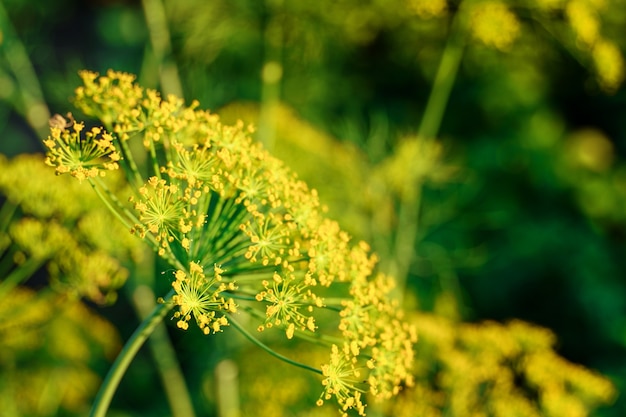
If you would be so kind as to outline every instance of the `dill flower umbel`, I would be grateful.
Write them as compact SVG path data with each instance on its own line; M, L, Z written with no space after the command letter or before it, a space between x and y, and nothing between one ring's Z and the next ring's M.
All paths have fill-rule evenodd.
M177 294L173 298L173 302L179 306L179 311L175 313L173 317L178 318L177 327L187 330L189 320L194 317L199 327L205 334L214 333L221 331L221 327L229 323L224 316L216 317L216 311L236 312L236 308L234 303L219 296L220 293L228 289L234 290L234 284L227 285L220 283L222 270L218 267L214 266L214 277L209 279L204 275L202 267L192 261L189 268L190 272L188 277L184 271L180 270L175 273L176 280L172 284Z
M403 323L399 306L390 299L390 279L374 272L377 260L364 242L355 244L336 222L326 218L316 192L312 190L279 160L273 157L251 138L253 129L240 122L230 126L222 124L217 116L198 108L197 101L186 107L182 99L172 96L162 98L158 92L137 86L132 75L109 71L104 77L87 71L79 73L84 83L76 90L75 105L86 114L97 117L105 125L75 139L82 131L53 128L45 146L49 148L48 163L56 167L58 173L69 173L81 180L87 180L130 231L146 241L175 270L170 276L173 294L163 301L176 309L174 317L179 328L187 330L192 318L204 334L219 333L230 325L269 353L322 375L323 392L320 403L335 397L342 412L352 409L365 416L365 393L381 399L389 398L411 382L412 346L417 339L411 327ZM287 340L297 338L324 346L330 353L329 363L312 366L297 363L273 352L239 322L239 315L249 315L248 323L259 332L279 330ZM101 177L114 163L124 171L133 195L126 203L107 187ZM84 155L69 145L94 151L90 164L74 155ZM145 155L136 153L143 148Z
M110 134L103 132L101 128L94 127L85 134L85 140L81 139L81 133L84 128L84 123L73 123L71 127L62 129L54 124L51 128L51 136L43 142L48 149L47 165L55 166L58 174L69 173L80 181L99 175L101 170L117 170L120 155L115 149L112 143L113 138Z

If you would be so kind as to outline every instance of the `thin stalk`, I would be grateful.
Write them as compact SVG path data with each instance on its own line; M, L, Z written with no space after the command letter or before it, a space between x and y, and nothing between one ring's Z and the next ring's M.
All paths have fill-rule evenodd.
M152 47L155 58L159 68L159 75L161 87L165 95L172 94L183 98L182 86L179 78L178 69L174 61L171 57L172 50L166 12L163 3L159 0L142 0L142 4Z
M454 17L450 27L450 31L425 109L423 117L418 130L418 136L423 140L431 140L437 137L456 77L459 69L464 47L464 39L461 23L463 12L462 6ZM398 280L397 291L403 294L409 269L414 253L415 242L418 230L421 200L422 183L413 184L415 188L415 197L401 200L398 215L397 234L394 243L395 255L394 266L394 273Z
M230 292L228 293L231 298L244 301L250 301L254 302L257 301L254 295L243 295L236 293L232 293ZM250 294L252 293L247 293Z
M38 78L33 65L28 55L26 48L19 38L1 1L0 2L0 26L4 40L0 42L0 48L17 82L20 95L20 102L15 104L16 109L24 116L29 124L41 137L45 137L48 127L48 122L50 115Z
M257 136L265 148L271 152L274 148L276 136L277 110L281 95L281 83L283 76L283 66L282 59L284 39L284 14L282 10L284 0L266 0L265 4L269 12L270 18L265 28L263 36L265 57L261 75L262 84L258 131Z
M327 346L331 346L332 344L341 345L343 342L343 340L337 337L330 336L317 333L311 333L304 330L296 329L293 336L307 341L321 345ZM248 306L239 306L241 308L253 317L263 320L266 316L264 314L257 310Z
M152 337L149 339L148 344L157 367L173 417L194 417L195 413L186 383L176 357L175 351L163 323L159 323L155 328ZM141 319L147 318L150 310L154 308L154 294L150 288L145 285L141 285L134 290L131 298L136 311Z
M325 346L330 346L334 344L340 346L344 343L345 340L338 337L334 337L317 333L310 333L306 331L297 329L294 333L294 337L300 338L301 340L305 340L314 343Z
M235 320L230 315L229 319L229 323L233 325L243 336L256 345L271 355L291 365L314 372L318 374L323 375L321 370L299 362L293 360L284 356L273 350L259 340L251 334L242 326Z
M17 209L18 205L12 203L7 199L2 205L0 209L0 232L7 232L9 225L13 219L13 216Z
M44 262L43 260L30 257L22 264L15 269L5 278L0 283L0 300L16 286L24 281L31 276L42 266Z
M410 267L415 254L415 243L419 228L419 220L421 208L421 202L422 184L420 183L415 185L415 196L409 199L403 199L400 204L398 211L398 232L396 235L394 244L395 252L393 259L393 268L392 275L396 277L396 290L401 300L403 296Z
M111 214L113 214L126 228L131 229L131 225L126 218L121 215L120 211L133 220L137 220L127 209L102 182L98 181L98 183L89 177L88 181L100 199L105 205ZM115 208L111 202L111 200L115 204ZM104 194L101 189L104 189Z
M109 210L117 219L121 221L123 225L129 229L133 228L132 227L128 220L134 221L137 224L141 222L130 212L126 206L122 204L112 191L109 190L105 183L100 182L96 183L91 177L89 181L92 187ZM184 269L184 268L178 259L173 254L170 247L168 247L162 257L168 261L173 266L179 269ZM161 247L154 237L151 233L147 233L146 237L153 250L158 251ZM120 212L124 213L128 218L124 218L120 213ZM101 191L101 187L105 192Z
M122 150L125 162L128 166L133 174L134 178L135 186L137 188L143 185L143 179L140 174L135 161L132 153L125 140L119 139L118 141ZM127 178L130 183L130 179L127 174ZM130 170L123 170L127 173Z
M90 417L105 417L107 411L116 390L122 378L133 359L145 341L152 333L159 323L161 323L166 314L172 309L174 305L170 300L175 290L171 290L165 298L165 302L156 306L148 317L142 321L125 345L109 371L96 397L90 413Z
M0 250L0 277L3 277L0 281L0 288L2 285L2 281L5 280L10 271L14 268L15 264L14 261L14 257L17 250L14 246L10 246ZM11 241L7 244L11 245Z
M450 33L434 80L432 89L428 99L422 120L417 134L424 139L431 139L437 136L450 95L460 64L463 53L464 45L464 38L462 33L460 20L463 13L462 7L456 14L451 24Z
M150 153L150 157L152 164L152 168L155 176L161 180L162 178L161 173L159 167L158 159L156 153L155 145L153 140L151 140L150 143L150 147L149 149Z

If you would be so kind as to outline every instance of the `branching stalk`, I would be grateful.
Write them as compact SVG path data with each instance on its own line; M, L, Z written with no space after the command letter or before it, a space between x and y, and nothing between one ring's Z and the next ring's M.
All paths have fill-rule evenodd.
M299 362L293 360L287 357L282 355L270 348L255 337L251 334L242 326L233 319L231 314L229 318L229 322L235 328L246 338L254 344L273 356L291 365L298 367L317 373L321 375L323 374L321 370Z

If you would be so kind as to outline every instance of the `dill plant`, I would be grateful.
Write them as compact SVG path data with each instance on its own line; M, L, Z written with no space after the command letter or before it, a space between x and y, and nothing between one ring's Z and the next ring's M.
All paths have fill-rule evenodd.
M226 126L212 113L198 109L197 101L188 106L176 96L161 97L158 92L137 86L133 75L109 70L105 76L84 70L80 75L84 84L76 89L74 103L85 115L99 119L103 125L87 129L82 122L56 117L51 123L51 134L44 142L47 148L47 164L55 167L57 174L68 174L91 185L104 203L130 231L151 246L175 271L169 277L172 289L130 339L114 365L92 409L92 416L104 415L119 380L141 343L172 309L177 326L185 331L192 322L205 334L216 334L231 326L273 356L320 375L322 387L318 405L335 398L343 415L353 409L360 415L366 415L365 394L388 400L412 381L413 345L417 339L413 328L403 321L403 312L390 295L394 280L374 270L378 259L364 242L353 243L350 236L326 216L316 193L251 138L252 128L240 123ZM254 323L257 332L280 331L287 340L295 338L326 347L328 358L324 365L299 363L269 348L246 323ZM106 184L102 177L121 168L133 194L127 202L120 199Z
M114 327L93 312L82 300L99 305L107 305L116 301L119 288L125 283L129 273L128 260L139 261L143 253L142 246L131 237L117 236L123 229L101 205L93 192L69 178L54 178L42 155L23 154L9 159L0 154L0 316L0 402L3 416L30 415L47 416L71 413L83 413L99 383L99 377L90 366L95 360L114 356L121 343ZM45 270L48 282L42 282L40 273ZM114 177L109 186L117 190Z

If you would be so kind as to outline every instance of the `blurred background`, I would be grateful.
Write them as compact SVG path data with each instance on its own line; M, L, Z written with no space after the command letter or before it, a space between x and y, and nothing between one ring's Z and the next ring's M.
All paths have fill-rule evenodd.
M317 190L332 216L357 239L367 240L381 257L381 269L398 277L398 293L409 310L432 314L458 324L519 319L552 330L557 338L555 349L563 358L608 376L620 393L626 391L626 90L623 86L626 10L618 0L447 1L443 0L320 0L315 2L279 0L84 1L3 0L0 4L0 152L10 158L26 153L42 153L50 115L72 111L71 99L81 68L105 73L108 68L137 74L140 85L194 100L231 123L239 119L257 126L256 137ZM114 404L120 415L133 415L131 410L155 410L153 415L168 415L156 407L147 352L131 368ZM221 353L193 334L173 336L183 369L198 393L211 390L201 375L213 369ZM130 304L122 297L111 307L89 307L117 326L117 339L126 340L137 323ZM590 415L615 417L626 415L626 400L622 395ZM108 362L93 365L102 378ZM207 404L199 415L218 415ZM196 360L199 354L207 359L200 366Z

